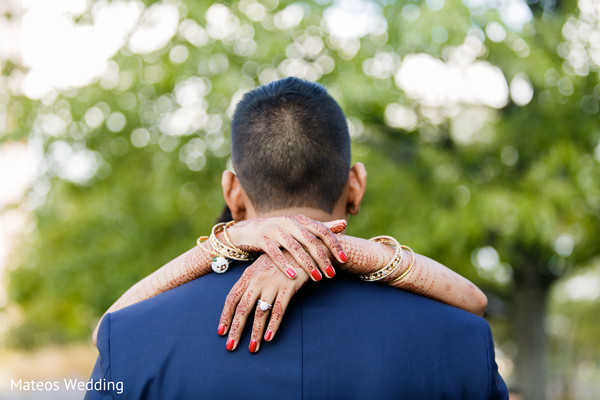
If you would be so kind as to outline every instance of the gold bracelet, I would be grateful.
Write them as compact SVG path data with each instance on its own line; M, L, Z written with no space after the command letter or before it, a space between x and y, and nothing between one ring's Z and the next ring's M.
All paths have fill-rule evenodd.
M234 220L233 220L229 222L223 227L223 234L226 241L232 248L238 248L232 243L226 230L231 226L238 222Z
M387 283L393 283L401 280L409 274L412 270L416 260L416 254L410 247L403 245L401 247L408 250L412 253L412 260L409 266L401 275L389 282Z
M359 276L360 280L371 282L378 281L385 278L390 275L400 266L402 261L403 253L402 247L397 240L392 237L388 236L379 236L369 239L369 240L395 247L395 253L393 258L391 262L384 267L379 270L369 274Z
M209 237L210 242L214 250L222 256L228 258L241 261L247 261L253 258L251 254L235 247L230 247L226 245L218 240L216 234L222 232L227 223L217 223L212 229L211 234Z
M197 239L196 243L199 248L204 251L211 255L211 256L216 257L220 256L221 255L213 251L207 249L203 246L202 245L205 241L209 239L209 237L207 236L202 236Z

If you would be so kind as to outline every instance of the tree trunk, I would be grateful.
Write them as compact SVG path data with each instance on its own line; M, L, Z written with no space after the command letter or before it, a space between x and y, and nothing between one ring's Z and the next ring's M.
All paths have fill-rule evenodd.
M516 283L512 306L512 336L518 348L518 352L515 360L516 380L525 400L542 400L546 399L545 390L545 359L546 341L545 320L548 292L548 288L540 282L526 280Z

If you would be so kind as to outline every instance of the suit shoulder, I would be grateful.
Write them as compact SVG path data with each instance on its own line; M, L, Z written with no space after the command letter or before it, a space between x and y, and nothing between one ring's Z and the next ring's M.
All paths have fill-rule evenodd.
M156 296L132 305L110 314L111 328L114 337L128 337L127 331L132 330L138 332L164 332L197 323L199 324L205 321L217 321L229 290L232 288L241 272L233 271L234 273L227 276L212 274L204 276L162 293Z

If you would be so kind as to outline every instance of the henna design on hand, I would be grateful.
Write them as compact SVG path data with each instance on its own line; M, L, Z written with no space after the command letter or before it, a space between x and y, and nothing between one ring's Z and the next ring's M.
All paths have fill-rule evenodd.
M331 263L327 254L323 249L324 248L324 244L312 234L306 230L301 230L301 233L305 240L313 246L314 246L317 257L321 265L330 265Z
M278 295L276 299L272 309L271 316L267 329L275 333L279 325L284 312L284 308L283 306L282 299L284 298L288 288L283 288Z
M301 244L290 235L284 232L280 228L280 234L282 238L285 243L285 247L294 254L295 258L300 262L301 266L303 266L309 271L315 268L314 264L312 259Z
M251 339L256 341L260 341L266 320L268 316L269 311L262 311L258 305L255 309L255 315L253 327L251 335Z
M229 337L232 338L239 336L238 331L242 329L244 325L247 315L252 307L250 304L253 296L254 290L250 289L242 298L242 301L238 305L235 312L235 316L231 326L230 331Z
M285 258L278 247L267 237L263 235L262 240L266 251L276 264L282 267L287 265Z
M239 300L245 291L249 284L250 278L251 277L247 274L245 272L234 286L226 298L225 303L224 309L221 316L220 320L220 324L227 326L238 304Z

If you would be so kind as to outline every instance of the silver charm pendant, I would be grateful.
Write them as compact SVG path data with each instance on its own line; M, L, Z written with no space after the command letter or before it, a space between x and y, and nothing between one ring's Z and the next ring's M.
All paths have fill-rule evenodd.
M214 257L211 263L211 267L214 272L220 274L226 272L229 266L229 262L227 258L220 256L216 257Z

